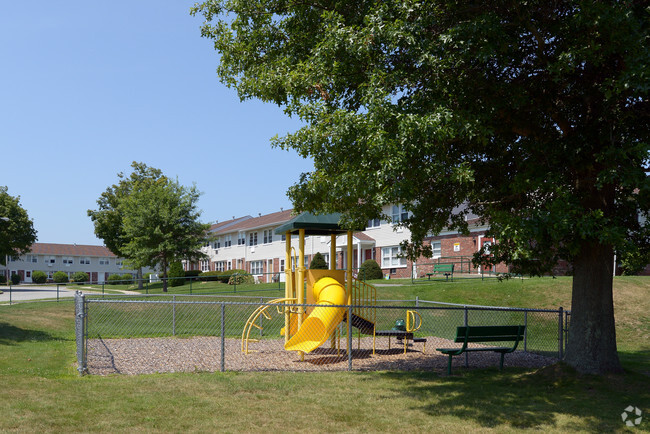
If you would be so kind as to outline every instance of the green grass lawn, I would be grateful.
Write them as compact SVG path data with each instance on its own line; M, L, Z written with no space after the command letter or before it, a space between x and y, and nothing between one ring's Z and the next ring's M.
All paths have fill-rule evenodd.
M450 378L439 372L419 372L223 373L161 374L135 376L79 377L76 371L73 303L31 303L0 307L0 400L3 410L0 419L0 431L222 431L226 432L259 431L373 432L406 431L512 432L527 429L555 432L580 431L627 431L619 416L626 406L635 405L644 411L644 419L640 427L630 431L650 431L650 278L616 278L615 291L618 340L626 375L605 377L579 376L562 364L538 370L512 369L458 370ZM417 296L423 299L472 304L570 308L570 278L513 280L508 282L461 282L378 288L381 298L410 299Z

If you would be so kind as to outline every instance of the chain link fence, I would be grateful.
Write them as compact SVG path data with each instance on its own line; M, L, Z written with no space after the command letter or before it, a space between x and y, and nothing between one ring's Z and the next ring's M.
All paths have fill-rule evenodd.
M536 367L551 364L563 357L567 317L563 310L522 309L448 305L423 300L397 301L384 300L373 306L298 305L267 297L182 295L94 296L77 293L75 299L78 372L103 375L113 373L132 374L162 372L381 370L445 370L448 358L435 348L461 347L454 341L458 325L526 325L526 332L516 351L505 356L506 366ZM489 350L453 357L454 367L498 367L499 355ZM504 346L504 342L496 343L486 342L469 346ZM288 326L292 340L285 342L284 331Z

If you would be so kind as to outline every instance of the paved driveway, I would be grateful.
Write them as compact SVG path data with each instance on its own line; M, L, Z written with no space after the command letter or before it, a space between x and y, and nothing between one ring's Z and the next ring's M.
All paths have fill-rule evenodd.
M0 291L4 291L0 296L0 303L8 303L10 300L10 296L12 302L43 299L57 299L57 286L40 286L18 285L11 287L11 294L8 286L0 286ZM74 297L75 290L67 290L64 286L60 286L58 293L59 298L69 298Z

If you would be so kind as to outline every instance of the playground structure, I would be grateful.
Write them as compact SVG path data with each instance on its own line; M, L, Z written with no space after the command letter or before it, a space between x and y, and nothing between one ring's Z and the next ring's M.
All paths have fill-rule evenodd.
M286 240L285 279L285 297L277 299L257 308L249 318L243 330L241 348L246 355L249 351L248 344L257 340L249 338L252 328L262 329L256 322L260 316L270 320L269 309L276 308L279 313L284 315L284 326L279 333L285 338L284 348L288 351L296 351L301 357L321 346L329 340L338 348L336 338L341 335L340 326L345 324L344 331L348 340L352 340L352 328L357 328L360 337L362 333L373 336L373 355L375 351L375 336L380 335L376 330L376 291L374 287L354 278L352 266L353 231L342 229L338 223L341 214L332 214L317 216L307 213L303 213L275 230L276 234L285 235ZM328 270L307 270L305 266L305 236L330 236L330 262ZM347 234L346 270L336 270L336 249L337 237L342 234ZM292 237L298 234L298 247L297 254L291 254L296 251L292 244ZM393 337L403 333L396 331Z

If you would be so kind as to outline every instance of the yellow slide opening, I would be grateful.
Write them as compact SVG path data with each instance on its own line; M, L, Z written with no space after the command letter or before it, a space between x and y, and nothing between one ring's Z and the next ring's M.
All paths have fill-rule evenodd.
M316 303L318 305L304 321L298 331L289 341L285 343L285 349L291 351L301 351L308 353L314 350L327 341L336 327L343 319L345 312L345 307L339 307L333 308L328 306L337 305L345 305L347 301L345 288L336 280L330 277L323 277L316 282L313 287L313 292Z

